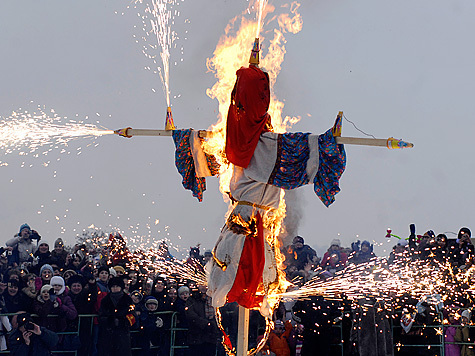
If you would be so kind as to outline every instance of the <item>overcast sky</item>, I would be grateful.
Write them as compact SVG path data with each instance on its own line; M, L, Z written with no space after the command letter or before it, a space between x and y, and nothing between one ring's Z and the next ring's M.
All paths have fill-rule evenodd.
M389 151L383 148L346 146L348 163L334 204L326 209L309 186L298 189L292 212L298 219L298 233L322 255L332 239L339 237L345 246L360 237L383 245L375 249L380 256L397 241L384 238L388 226L395 234L407 237L409 223L415 223L419 234L431 228L436 232L457 232L461 226L473 227L474 198L473 179L475 171L473 155L475 49L473 45L475 2L468 0L406 0L302 1L299 11L303 18L303 30L295 35L287 35L287 53L274 90L278 99L285 101L284 115L301 116L302 120L291 130L320 133L329 128L340 110L361 129L379 138L396 137L415 143L414 149ZM114 135L97 138L98 147L86 147L92 139L72 141L64 154L57 148L42 158L14 155L0 157L8 166L0 166L0 206L1 243L12 237L22 223L27 222L51 243L60 236L72 245L78 232L92 224L107 231L113 227L124 231L127 237L151 235L154 240L167 238L181 251L200 242L205 249L212 248L219 234L226 207L218 191L216 178L209 179L202 204L181 187L181 179L174 165L174 145L171 138L121 138ZM0 1L0 116L7 117L14 111L42 105L72 119L77 117L113 129L131 126L135 128L163 128L166 106L159 78L143 68L150 65L132 35L143 35L137 11L126 9L128 2L115 0ZM247 1L187 0L179 4L181 14L173 28L181 35L178 44L185 52L173 51L170 77L174 120L179 128L205 129L216 121L217 102L206 96L206 90L216 82L206 67L206 59L211 57L227 23L247 8ZM343 136L363 136L347 122L343 122ZM277 8L284 3L273 1Z

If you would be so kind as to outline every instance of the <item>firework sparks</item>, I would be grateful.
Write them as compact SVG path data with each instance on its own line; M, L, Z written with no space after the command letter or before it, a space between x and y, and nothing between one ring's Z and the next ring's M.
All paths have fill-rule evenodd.
M60 117L52 109L49 114L39 108L34 112L13 112L11 116L7 117L0 117L0 149L7 155L17 152L21 155L32 155L37 158L41 155L45 155L54 148L61 146L67 147L70 141L80 138L92 138L115 133L111 130L108 130L91 124L87 124L82 121L75 121ZM64 148L61 153L65 152Z
M162 84L162 88L166 98L167 107L170 107L170 51L175 41L179 38L176 32L171 30L171 25L180 14L177 10L172 11L172 7L179 5L180 1L176 0L151 0L150 3L146 3L146 0L136 0L135 4L145 4L144 16L139 14L143 22L143 30L146 34L141 38L144 42L143 51L144 55L152 61L154 66L153 73L159 75ZM160 56L161 64L156 61ZM152 70L149 66L146 69Z

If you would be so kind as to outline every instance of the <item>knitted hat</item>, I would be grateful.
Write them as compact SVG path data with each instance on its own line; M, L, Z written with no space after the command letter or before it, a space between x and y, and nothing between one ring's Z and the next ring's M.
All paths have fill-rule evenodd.
M64 246L64 242L63 242L62 238L57 238L54 244L55 249L57 247Z
M19 234L21 234L22 230L26 228L30 230L31 230L30 226L26 223L25 223L21 225L19 230Z
M330 245L331 246L335 246L333 245L340 247L341 245L341 243L339 239L333 239Z
M147 296L145 299L145 305L150 304L154 304L158 306L158 301L155 297L151 296Z
M45 284L47 285L43 285L41 288L40 292L43 293L44 291L48 291L49 292L53 287L49 284Z
M113 288L111 287L114 286L118 286L122 288L120 289L124 289L125 288L125 284L123 278L121 277L114 277L110 279L108 285L109 289Z
M178 292L177 290L179 296L183 293L187 292L190 293L190 291L188 287L186 286L180 286L182 287L178 288Z
M459 230L458 237L460 239L463 233L464 235L465 233L469 235L469 237L471 237L471 233L470 229L467 228L467 227L463 227Z
M49 270L51 272L52 276L54 272L52 266L48 264L44 264L40 269L40 276L41 276L44 270Z
M471 318L471 314L470 310L467 309L463 311L461 315L462 317L466 317L469 321Z

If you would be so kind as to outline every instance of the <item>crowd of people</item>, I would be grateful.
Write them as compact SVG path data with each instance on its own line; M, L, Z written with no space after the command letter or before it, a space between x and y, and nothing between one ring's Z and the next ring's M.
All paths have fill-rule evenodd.
M53 351L60 352L76 350L79 355L130 355L136 350L145 355L168 355L172 346L174 354L182 356L198 353L205 355L225 355L221 344L223 330L232 344L236 346L238 306L231 302L221 309L221 332L218 326L206 285L188 274L184 276L180 271L164 274L137 262L119 234L112 234L101 244L78 243L68 248L59 237L52 246L27 224L23 224L16 235L0 248L0 350L8 350L15 355L48 355ZM455 298L442 297L436 302L411 299L411 295L388 304L371 296L362 295L358 300L348 300L344 294L335 300L313 295L300 300L284 299L274 313L274 328L260 354L282 356L319 355L439 355L442 336L446 356L474 356L475 329L469 328L472 322L470 285L466 285L466 292ZM283 248L286 275L295 290L311 280L328 280L347 271L349 266L364 265L376 259L372 244L367 241L353 243L350 248L342 248L340 240L334 239L322 258L297 235L290 246ZM388 265L421 260L449 270L452 275L471 268L475 254L469 228L461 228L456 239L449 239L443 234L436 235L431 230L419 237L412 232L408 239L400 239L384 263ZM204 266L213 256L210 250L201 255L199 247L192 247L187 261L176 261L177 265L186 265L197 274L204 274ZM257 311L251 311L249 344L254 347L264 335L265 321ZM156 256L172 265L175 260L165 247ZM442 324L446 325L440 330L418 326ZM414 348L407 345L433 345Z

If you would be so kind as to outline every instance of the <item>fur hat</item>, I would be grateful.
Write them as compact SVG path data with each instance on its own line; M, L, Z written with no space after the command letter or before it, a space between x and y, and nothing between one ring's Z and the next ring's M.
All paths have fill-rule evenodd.
M121 287L122 291L125 287L125 284L123 278L121 277L113 277L109 280L108 285L108 286L110 290L112 286L117 286Z
M75 283L79 283L84 287L86 284L86 282L83 276L79 274L74 274L76 275L72 275L68 280L68 286L70 287Z
M50 282L51 286L57 285L61 285L62 287L59 292L55 293L58 295L62 294L65 290L65 282L63 278L59 276L53 276Z

